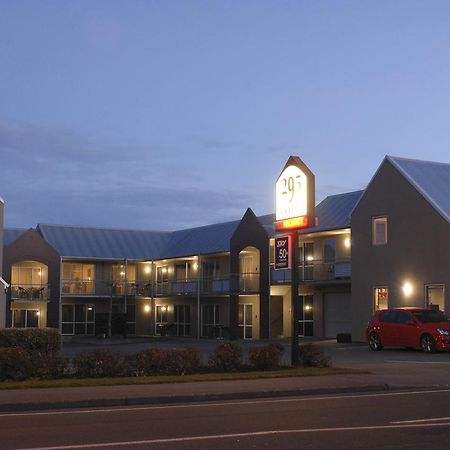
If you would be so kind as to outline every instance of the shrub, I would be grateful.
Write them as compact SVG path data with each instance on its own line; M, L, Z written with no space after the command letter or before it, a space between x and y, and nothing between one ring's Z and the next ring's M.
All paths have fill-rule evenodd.
M33 376L42 379L55 379L62 378L66 373L68 369L68 360L62 354L58 352L59 353L36 353L31 356L31 361L34 368L33 372Z
M9 380L20 381L31 377L33 372L33 364L28 352L20 348L14 347L5 347L0 349L0 381Z
M249 356L249 360L252 365L259 370L268 370L273 369L279 367L282 356L284 352L284 348L281 344L277 343L273 343L262 347L250 349Z
M134 375L141 375L145 376L158 375L164 374L166 362L166 353L159 349L155 348L149 348L138 353L128 360L129 367Z
M108 350L98 350L94 351L79 352L73 359L73 364L75 375L81 377L109 377L122 376L126 371L123 355L119 353Z
M227 372L238 371L242 366L242 350L240 346L234 343L230 342L224 342L219 344L210 358L209 363L215 370L223 372Z
M304 344L299 347L300 357L304 368L305 367L331 367L332 365L331 360L324 352L322 348L315 344L310 343L308 344Z
M182 347L184 348L175 349L168 351L165 356L165 364L164 373L171 375L182 375L195 373L199 371L201 364L199 352L195 349L190 347Z
M36 328L21 329L10 328L0 330L0 347L13 347L20 348L30 353L38 352L43 353L58 353L61 349L61 336L58 330L51 328L46 328L42 329Z

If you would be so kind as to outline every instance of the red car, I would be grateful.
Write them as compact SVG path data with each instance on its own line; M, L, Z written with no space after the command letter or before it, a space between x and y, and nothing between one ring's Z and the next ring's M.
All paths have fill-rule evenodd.
M396 308L377 311L372 318L367 328L366 333L368 344L372 350L380 350L385 346L398 346L410 348L420 348L425 352L431 353L437 350L441 350L450 349L450 324L449 320L441 311L433 309L417 308Z

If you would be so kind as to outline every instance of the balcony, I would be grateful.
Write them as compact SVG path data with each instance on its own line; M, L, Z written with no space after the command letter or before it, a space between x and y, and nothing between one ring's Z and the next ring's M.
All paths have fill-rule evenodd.
M65 295L95 295L94 281L90 280L91 281L82 281L62 280L62 294Z
M48 301L50 293L49 285L28 285L22 284L20 285L11 285L11 300L14 301L47 302Z
M322 260L314 260L308 261L304 264L299 266L299 282L322 282L326 283L335 282L344 282L350 280L351 276L351 263L349 258L344 259L337 259L333 262L325 262ZM270 272L271 274L271 285L279 285L291 283L292 269L276 270L272 267Z

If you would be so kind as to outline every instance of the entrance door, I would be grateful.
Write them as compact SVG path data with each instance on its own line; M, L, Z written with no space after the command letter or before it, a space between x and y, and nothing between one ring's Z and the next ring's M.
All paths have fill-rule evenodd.
M270 296L270 337L273 339L279 338L283 336L283 296Z
M190 305L174 305L174 321L176 329L176 336L190 336Z
M303 337L307 337L314 336L314 322L313 299L312 295L299 295L300 306L299 331L299 336Z
M444 285L426 285L426 303L428 308L435 309L445 312L444 303Z
M239 338L244 339L252 339L252 304L239 304L239 312L238 316L239 326Z

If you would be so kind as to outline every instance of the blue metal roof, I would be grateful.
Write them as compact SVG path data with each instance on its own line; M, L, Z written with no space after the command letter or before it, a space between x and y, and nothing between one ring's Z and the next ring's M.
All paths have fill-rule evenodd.
M450 164L416 160L389 156L385 157L417 190L442 216L446 220L450 223Z
M159 258L163 252L170 238L171 232L161 232L99 228L79 226L64 226L39 224L36 229L48 243L53 246L61 256L68 257L103 258L124 259L150 259Z
M15 241L18 237L28 230L24 228L4 228L3 233L3 244L5 247L9 245Z
M317 226L312 227L301 231L300 234L346 228L350 228L350 216L354 207L361 197L364 191L353 192L328 196L316 206L316 210ZM257 217L268 233L272 237L276 234L273 225L275 218L274 214Z
M81 226L70 226L39 224L35 229L62 257L113 259L147 260L190 256L202 254L228 252L230 247L230 240L241 220L227 222L172 232L145 231L101 228ZM308 233L350 227L350 213L364 191L358 191L344 194L330 196L324 199L316 208L316 215L318 219L318 226L304 231ZM271 237L275 235L273 225L275 218L274 213L258 217L259 221ZM4 246L10 245L25 229L6 229L4 231Z

